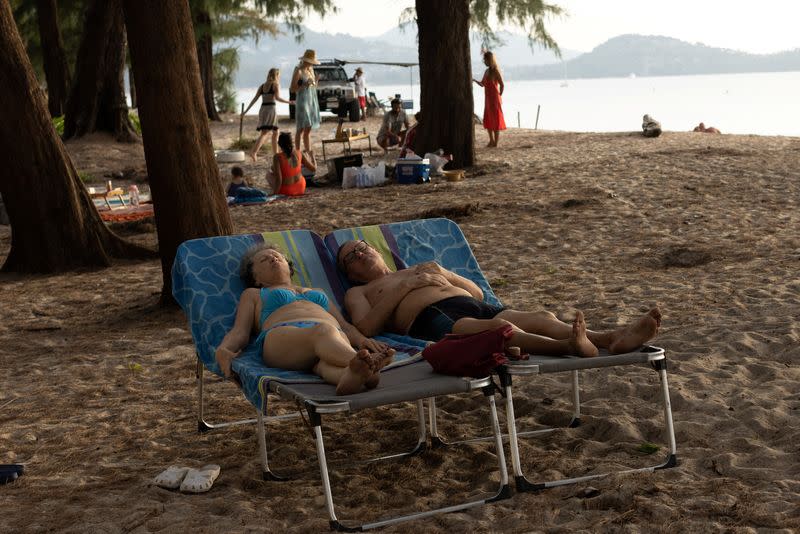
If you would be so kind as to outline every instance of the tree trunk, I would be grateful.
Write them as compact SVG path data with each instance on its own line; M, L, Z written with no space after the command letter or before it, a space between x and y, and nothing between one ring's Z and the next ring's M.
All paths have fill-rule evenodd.
M164 2L160 0L124 0L123 4L136 86L147 167L155 210L163 277L162 304L173 303L171 271L178 244L188 239L232 233L231 220L213 151L209 127L203 104L203 93L198 66L192 22L187 2Z
M418 154L442 148L453 155L454 168L468 167L474 165L474 130L473 117L474 109L470 52L469 29L469 0L416 0L421 95L420 99L424 117L416 142L421 147Z
M75 81L66 108L64 131L64 139L81 136L97 131L109 131L120 141L131 142L139 139L129 119L124 90L125 36L121 0L93 0L88 9L76 65Z
M3 104L4 115L0 125L0 141L3 171L0 175L0 191L7 209L12 229L11 249L2 270L18 272L57 272L80 266L108 266L111 257L130 256L153 256L153 252L125 242L110 231L101 220L51 122L43 94L39 87L16 26L8 2L0 2L0 100Z
M48 93L48 107L51 117L57 117L63 115L69 87L69 71L58 19L56 0L37 0L37 14L43 58L43 65L46 78Z
M203 90L203 95L205 107L208 119L218 121L222 121L217 111L214 97L213 76L213 57L211 27L212 21L209 13L205 10L197 10L194 15L194 24L197 40L197 53Z

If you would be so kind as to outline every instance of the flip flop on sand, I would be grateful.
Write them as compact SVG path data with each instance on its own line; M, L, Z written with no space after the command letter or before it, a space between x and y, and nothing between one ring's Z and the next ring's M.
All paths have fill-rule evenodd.
M171 466L158 475L154 480L154 482L157 486L168 489L175 489L179 488L190 469L186 467Z
M220 472L220 466L211 464L198 469L189 469L183 481L180 485L180 491L192 493L200 493L209 491Z
M4 484L12 482L16 480L20 476L24 473L24 466L20 464L0 464L0 484Z

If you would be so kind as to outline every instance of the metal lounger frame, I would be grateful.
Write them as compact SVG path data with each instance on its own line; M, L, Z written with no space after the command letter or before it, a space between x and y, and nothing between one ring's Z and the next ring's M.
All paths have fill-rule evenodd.
M321 426L323 414L346 414L354 411L349 401L330 402L298 397L298 385L284 384L274 381L269 383L269 393L284 400L300 401L309 418L313 431L330 528L341 532L358 532L431 516L437 514L458 511L509 498L511 493L507 470L501 430L494 395L497 388L487 376L482 379L463 379L469 391L481 390L488 402L497 455L500 482L497 492L489 497L474 499L461 503L425 511L401 515L368 523L345 525L336 517ZM255 423L262 469L262 479L277 481L289 480L287 476L277 473L270 468L268 459L266 427L269 422L301 417L299 412L277 416L267 416L264 410L256 410L257 418L212 424L204 420L204 389L203 384L204 366L198 358L197 372L198 388L198 432L204 432L230 426ZM416 402L418 440L412 450L369 459L361 463L369 463L421 454L428 448L426 422L423 398L404 400ZM433 396L428 398L431 425L431 440L434 447L440 447L445 443L439 438L436 426L435 404Z
M550 359L544 362L530 361L513 362L500 368L499 375L505 398L509 442L516 487L517 491L538 491L548 488L578 483L611 475L638 472L653 472L660 469L670 468L677 465L677 452L666 370L666 358L663 348L646 346L637 352L589 358ZM659 374L664 412L665 436L670 451L664 462L647 467L627 469L605 473L540 482L530 482L522 472L518 442L518 438L552 432L559 428L548 428L524 432L517 432L513 405L512 376L525 376L569 371L572 376L572 389L573 411L572 419L568 427L573 428L580 425L579 370L634 364L647 363Z

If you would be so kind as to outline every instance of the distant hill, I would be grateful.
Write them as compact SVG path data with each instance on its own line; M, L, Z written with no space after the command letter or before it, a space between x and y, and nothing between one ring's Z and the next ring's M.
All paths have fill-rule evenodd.
M539 79L621 77L633 74L637 76L662 76L730 73L800 71L800 49L767 55L760 55L690 43L667 37L659 36L623 35L611 39L592 50L560 65L520 66L505 69L506 76L513 79Z
M277 39L263 37L257 41L251 39L237 41L220 46L235 46L239 49L240 65L236 78L236 87L254 87L263 82L270 67L280 67L283 72L282 84L288 85L288 77L305 49L310 48L316 50L319 58L336 58L348 60L418 62L416 29L403 31L398 28L376 37L363 38L341 33L334 34L314 32L304 27L302 42L298 43L284 25L282 34ZM526 36L503 32L500 35L505 44L494 49L504 69L509 66L531 66L551 64L559 61L551 51L539 48L529 49ZM369 84L404 84L409 82L409 72L408 68L371 65L364 65ZM472 44L473 69L477 72L482 72L479 41L475 37ZM568 59L578 56L578 51L562 50L563 56ZM418 76L419 71L416 67L413 72L414 83L419 83ZM346 67L349 75L355 68L356 64Z

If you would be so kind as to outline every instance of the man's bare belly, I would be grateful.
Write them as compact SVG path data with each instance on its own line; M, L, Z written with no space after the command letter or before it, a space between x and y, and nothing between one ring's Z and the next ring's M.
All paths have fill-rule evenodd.
M396 332L404 334L407 333L414 321L421 311L430 305L447 298L458 296L465 296L472 297L469 292L461 288L452 285L448 286L430 286L416 289L408 293L405 298L401 301L391 319L391 329Z

